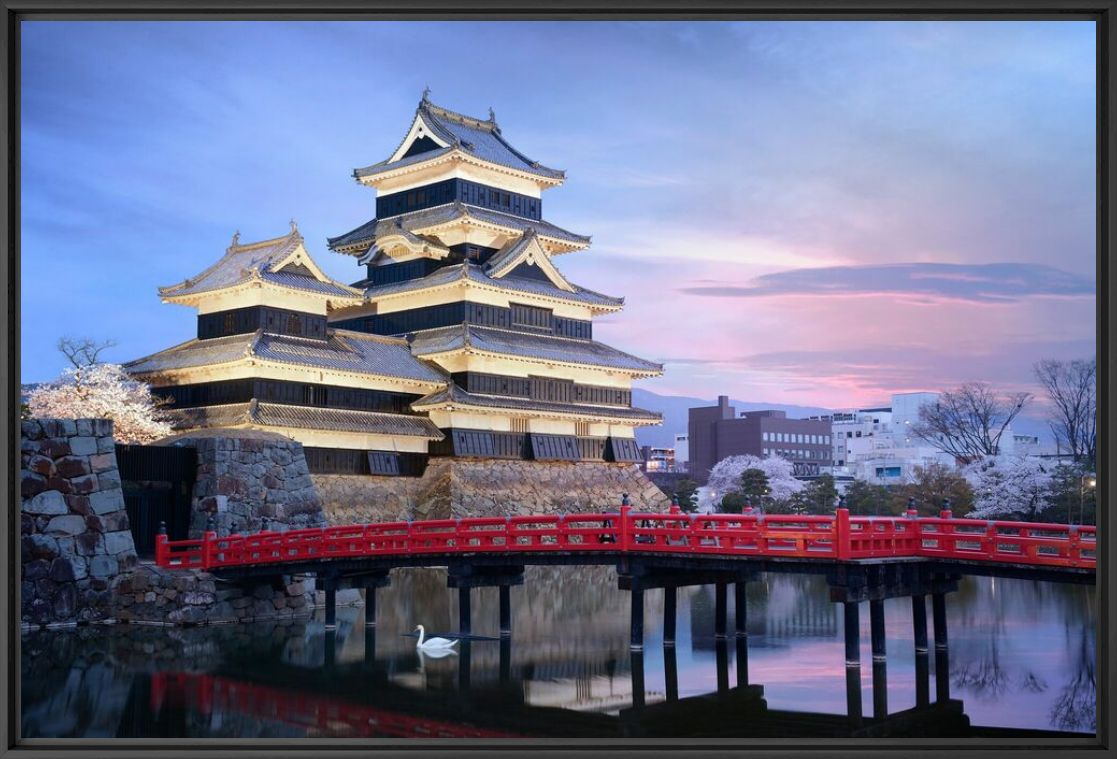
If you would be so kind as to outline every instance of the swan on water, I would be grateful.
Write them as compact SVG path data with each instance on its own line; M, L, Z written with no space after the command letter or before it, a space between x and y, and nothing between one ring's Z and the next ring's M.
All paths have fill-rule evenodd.
M419 637L416 648L426 651L431 651L446 650L457 644L458 640L452 640L440 637L435 637L428 639L425 638L425 630L423 625L419 625L415 628L419 633Z

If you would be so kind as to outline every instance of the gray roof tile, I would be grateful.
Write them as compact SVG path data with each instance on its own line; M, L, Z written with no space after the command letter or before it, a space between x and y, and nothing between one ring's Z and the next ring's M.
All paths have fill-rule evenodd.
M340 236L328 239L328 245L332 250L349 249L343 252L350 252L359 247L362 254L378 237L400 229L412 232L467 217L508 229L521 232L532 229L540 236L578 245L588 245L591 237L573 233L542 220L534 220L455 201L450 203L382 219L374 219Z
M412 407L419 410L449 402L466 406L493 408L505 408L603 418L624 419L649 423L662 422L662 415L657 413L637 408L565 403L557 403L482 394L470 393L456 385L450 384L447 389L436 391L412 403Z
M233 426L248 424L269 427L285 427L305 429L316 429L426 438L432 440L440 440L444 437L437 427L426 417L355 410L299 406L252 401L244 403L177 409L169 411L176 429Z
M599 342L523 333L507 330L469 325L457 325L416 332L411 347L412 353L418 356L431 355L471 347L477 350L504 355L625 370L641 373L658 374L662 372L662 365L633 356Z
M562 179L565 172L544 166L520 153L504 139L494 119L483 120L463 115L435 105L423 99L416 112L442 141L450 143L451 147L439 149L406 157L394 162L384 161L354 171L354 175L359 178L371 176L403 166L431 159L448 152L455 147L481 160L550 179Z

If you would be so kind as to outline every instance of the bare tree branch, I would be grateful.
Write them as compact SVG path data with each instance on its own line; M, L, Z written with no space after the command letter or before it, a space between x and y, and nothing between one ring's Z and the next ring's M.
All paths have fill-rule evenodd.
M114 340L107 340L98 342L88 337L75 338L75 337L66 336L59 339L56 347L65 356L75 369L81 369L98 364L100 354L105 350L118 345Z
M1065 447L1077 462L1084 459L1094 462L1096 454L1096 359L1067 361L1049 360L1038 361L1034 366L1035 376L1046 391L1052 407L1050 426L1056 438L1060 451Z
M968 462L987 456L996 456L1000 451L1001 439L1011 423L1019 414L1031 397L1031 393L1017 393L1000 397L987 383L970 382L950 391L944 391L936 402L920 407L918 423L913 426L913 433L933 446L963 462Z

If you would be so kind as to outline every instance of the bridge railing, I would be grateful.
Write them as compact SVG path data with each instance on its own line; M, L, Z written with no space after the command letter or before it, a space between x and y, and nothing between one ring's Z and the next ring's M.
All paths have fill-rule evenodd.
M563 515L533 515L377 523L223 536L208 531L200 540L170 541L162 534L156 540L156 562L164 567L201 569L339 558L400 555L541 552L594 552L672 553L767 557L824 558L845 561L894 557L978 560L1034 565L1092 568L1096 566L1096 527L967 519L851 516L844 508L831 515L803 515L638 513L623 505L618 512Z

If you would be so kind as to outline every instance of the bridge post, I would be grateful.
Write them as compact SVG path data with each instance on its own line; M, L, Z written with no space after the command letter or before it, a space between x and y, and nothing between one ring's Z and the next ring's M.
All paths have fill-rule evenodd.
M336 628L336 602L337 578L328 576L322 578L323 588L325 596L325 629L331 630Z
M677 605L677 588L673 586L664 587L664 601L663 642L664 646L674 648L676 641Z
M860 727L863 721L863 711L860 666L846 668L846 687L847 713L851 726Z
M936 701L947 701L950 697L949 664L949 653L946 647L940 649L936 648L935 657Z
M724 640L727 636L726 632L727 626L727 583L718 581L715 585L715 637L719 640Z
M640 708L644 706L646 693L643 651L639 649L633 649L630 653L630 667L632 683L632 706L635 708Z
M511 677L511 641L510 637L502 637L499 643L499 680L503 683L510 681Z
M728 641L724 638L721 638L715 641L717 676L717 692L722 693L729 691Z
M874 660L872 666L872 673L873 715L875 719L880 720L886 718L888 714L886 663L884 659Z
M945 596L945 592L934 592L932 595L932 604L934 628L935 647L937 651L946 649L948 645L948 641L946 617Z
M467 585L459 588L459 633L466 635L471 634L471 588Z
M926 651L921 654L917 654L915 658L915 680L916 706L925 706L929 705L929 658Z
M664 654L665 699L669 702L678 701L678 679L677 656L675 647L665 649Z
M509 638L511 635L511 617L510 586L502 584L499 588L499 629L501 638Z
M643 605L643 590L638 587L633 587L630 592L631 622L631 633L630 648L635 651L642 651L643 647L644 610Z
M741 688L748 685L749 681L748 662L748 637L737 637L735 641L735 656L737 687Z
M365 625L372 628L376 628L377 604L377 587L371 584L366 586L365 591Z
M912 603L912 610L914 639L915 651L917 655L926 655L928 652L928 636L926 606L926 599L924 595L917 593L912 595L911 599Z
M860 635L859 604L855 601L847 601L843 603L844 619L845 658L847 667L860 667Z
M882 598L869 601L870 611L871 645L873 661L883 661L886 657L885 619L883 602Z
M734 583L735 591L735 631L737 639L747 637L747 583L741 579Z

